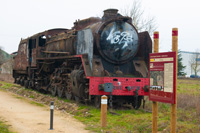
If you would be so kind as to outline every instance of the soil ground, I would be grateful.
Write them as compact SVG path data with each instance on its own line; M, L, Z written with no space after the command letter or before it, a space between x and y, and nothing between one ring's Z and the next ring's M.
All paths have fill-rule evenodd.
M61 111L55 110L54 111L54 130L49 130L50 124L50 107L46 106L44 107L40 107L36 105L31 104L26 101L30 99L21 99L16 95L9 92L4 91L0 91L0 118L3 118L6 122L7 120L7 124L11 125L11 130L15 132L24 133L50 133L48 132L57 133L69 133L74 132L72 133L77 133L82 132L80 133L89 132L86 130L84 130L85 126L72 117L70 114L62 113Z

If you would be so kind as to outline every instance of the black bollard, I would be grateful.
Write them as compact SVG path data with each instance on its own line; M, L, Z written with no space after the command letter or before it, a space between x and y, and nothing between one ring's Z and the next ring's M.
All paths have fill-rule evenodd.
M50 129L48 130L54 130L53 127L53 116L54 106L54 102L52 100L51 102L50 115Z

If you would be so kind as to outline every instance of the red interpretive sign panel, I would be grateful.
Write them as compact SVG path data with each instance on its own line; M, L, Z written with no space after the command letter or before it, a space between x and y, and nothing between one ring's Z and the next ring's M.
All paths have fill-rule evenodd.
M176 52L166 52L164 53L154 53L150 54L150 61L149 66L150 74L150 87L149 100L154 101L162 102L167 103L175 104L176 100L176 83L175 85L176 79Z

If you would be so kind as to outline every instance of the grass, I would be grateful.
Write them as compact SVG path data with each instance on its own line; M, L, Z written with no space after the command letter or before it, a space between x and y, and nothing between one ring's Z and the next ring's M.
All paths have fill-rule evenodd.
M58 97L58 100L63 100L65 102L72 102L72 101L67 99Z
M192 79L194 80L190 79L179 79L178 82L177 90L178 94L187 94L196 95L200 95L200 79Z
M15 132L11 132L9 129L9 125L6 125L4 122L0 121L0 133L13 133Z
M25 100L25 98L23 97L14 95L14 97L18 99Z
M87 129L97 132L103 131L106 132L131 132L135 131L144 132L151 132L151 113L146 113L142 110L114 110L114 115L109 111L113 112L113 110L108 110L107 121L107 127L105 128L101 128L100 122L101 114L100 116L101 112L100 109L97 109L93 107L89 107L80 106L79 111L75 114L75 118L76 118L81 121L85 124L88 125ZM86 109L89 109L88 112L83 111Z
M88 126L87 129L97 132L152 132L152 113L146 112L142 109L136 110L115 110L115 113L121 115L114 115L108 111L107 120L107 128L101 128L100 121L101 116L100 115L100 110L92 107L84 106L80 106L78 111L75 115L75 119L76 118L81 121ZM200 80L195 80L179 79L178 81L177 96L178 100L177 117L177 132L199 132L200 130ZM158 131L165 132L170 132L171 107L171 104L159 103L158 106ZM152 102L147 100L146 103L145 110L151 111L152 106ZM87 108L87 114L84 112Z
M101 116L99 115L101 114L100 109L98 109L91 107L80 106L79 110L78 111L75 115L75 119L76 118L81 121L85 124L87 125L87 129L96 132L151 132L152 130L152 113L148 113L143 110L144 109L134 110L115 110L115 113L121 115L114 115L108 111L107 120L107 127L105 128L101 128L100 121ZM198 132L200 128L200 116L197 116L194 109L186 110L178 107L177 112L177 132ZM170 132L170 114L170 105L161 104L158 111L158 131L163 131ZM87 110L87 112L84 111Z
M30 95L29 98L34 98L34 95Z
M87 127L86 129L96 132L152 132L152 102L148 100L147 96L145 110L141 108L142 109L136 110L125 110L127 109L119 110L108 110L107 119L107 128L101 128L100 120L101 118L101 113L100 109L97 109L93 107L79 104L77 110L71 112L75 118L83 122ZM177 102L178 100L177 109L177 132L199 132L200 130L200 80L179 79L177 89ZM163 103L158 103L158 131L163 132L170 132L170 119L171 105ZM13 86L17 87L21 90L20 86L4 82L0 82L2 85L0 88L8 89ZM68 103L72 101L64 99L59 98L57 99ZM42 106L43 104L33 102L32 104L34 104L38 106ZM37 96L32 94L28 97L33 99ZM28 89L23 89L19 92L28 91L32 91Z
M16 84L9 83L2 81L0 81L0 84L3 86L0 86L0 87L4 89L8 89L12 87L20 87L20 85L16 85Z
M2 86L0 86L0 88L3 88L0 90L4 91L12 87L17 87L21 89L25 89L22 91L34 91L26 88L22 88L21 86L15 84L9 83L2 81L0 81L0 84L2 84ZM13 95L14 97L18 99L27 101L31 104L41 107L44 107L44 104L39 103L34 101L29 101L25 98L21 96L15 95ZM35 96L34 95L30 95L29 98L34 98Z
M45 107L44 104L43 104L33 101L28 102L30 103L37 106L41 107Z
M14 95L15 98L29 102L31 104L41 107L45 107L45 105L34 101L27 100L25 97L19 96Z

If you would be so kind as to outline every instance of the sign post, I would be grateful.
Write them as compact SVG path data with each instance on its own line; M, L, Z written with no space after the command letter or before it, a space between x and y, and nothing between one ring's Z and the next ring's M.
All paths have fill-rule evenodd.
M158 102L154 101L153 100L152 109L152 133L157 133L157 123L158 109ZM155 31L157 32L154 32L154 47L153 51L154 53L158 53L159 51L159 32Z
M172 102L171 107L171 133L175 133L176 132L176 128L177 116L176 118L177 112L177 101L176 99L176 102L173 104ZM172 31L172 51L176 52L176 70L177 72L177 67L178 61L177 63L178 53L178 28L173 28ZM177 73L175 76L175 87L177 84ZM177 95L175 93L175 98L177 99Z
M172 33L172 51L174 52L170 52L158 53L158 45L155 45L156 44L158 44L158 37L159 35L154 34L154 53L150 54L149 58L149 67L150 83L149 100L153 101L153 114L152 132L155 133L157 132L157 123L158 107L157 102L171 103L171 133L175 133L176 131L176 125L177 105L176 91L177 81L177 63L178 54L177 56L178 50L178 30L177 28L173 28Z

